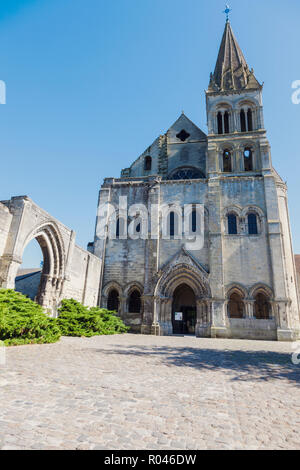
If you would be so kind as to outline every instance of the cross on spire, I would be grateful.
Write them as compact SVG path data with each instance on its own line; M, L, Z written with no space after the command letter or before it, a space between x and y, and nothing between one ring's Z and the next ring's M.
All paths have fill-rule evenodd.
M226 22L229 22L229 14L232 10L228 4L226 4L226 7L223 13L227 14L226 15Z

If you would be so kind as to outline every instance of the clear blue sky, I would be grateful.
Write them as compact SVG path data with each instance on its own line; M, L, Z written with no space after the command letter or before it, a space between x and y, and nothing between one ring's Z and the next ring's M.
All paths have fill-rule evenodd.
M0 6L0 78L7 84L7 105L0 105L1 200L16 195L28 195L39 205L77 232L77 243L84 247L93 238L98 190L105 176L119 176L121 168L126 167L175 121L182 110L206 132L205 90L214 67L225 23L225 1L170 0L2 0ZM300 80L299 39L300 2L296 0L232 0L231 24L250 67L254 68L257 78L264 83L265 122L272 148L273 164L289 185L289 199L295 251L300 253L300 223L298 215L300 160L300 107L291 103L291 82ZM37 264L36 254L28 254L27 265Z

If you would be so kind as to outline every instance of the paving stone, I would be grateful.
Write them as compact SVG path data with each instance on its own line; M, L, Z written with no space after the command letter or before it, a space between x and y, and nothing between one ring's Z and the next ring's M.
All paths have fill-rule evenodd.
M149 449L153 450L218 449L299 449L300 366L293 365L291 361L292 347L287 343L201 339L186 337L159 337L135 335L87 338L64 338L57 344L7 348L7 366L0 369L0 374L5 375L5 386L1 386L0 426L1 430L0 449Z

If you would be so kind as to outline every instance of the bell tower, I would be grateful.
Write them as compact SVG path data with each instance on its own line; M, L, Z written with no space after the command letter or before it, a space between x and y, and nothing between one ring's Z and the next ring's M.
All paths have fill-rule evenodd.
M262 98L262 86L255 77L253 69L249 69L247 62L233 32L229 19L227 18L214 72L210 77L209 85L206 94L206 98L209 150L208 170L212 175L220 173L236 173L241 174L260 171L271 168L270 154L264 124ZM262 157L261 146L266 146L267 154ZM228 9L224 12L229 13Z
M211 76L206 95L208 134L207 164L209 213L210 251L210 283L212 287L212 336L223 337L228 333L228 303L219 299L226 299L229 287L235 282L246 286L263 284L273 291L273 306L272 321L276 322L278 340L292 340L299 335L299 308L298 291L289 220L286 185L272 166L270 146L264 126L262 95L263 85L256 79L253 69L249 68L242 51L234 35L228 16L229 6L225 11L227 18L214 72ZM253 308L255 297L249 290L245 296L247 304L246 318L255 318L256 312ZM242 267L238 274L231 275L233 265ZM260 261L264 252L265 262Z

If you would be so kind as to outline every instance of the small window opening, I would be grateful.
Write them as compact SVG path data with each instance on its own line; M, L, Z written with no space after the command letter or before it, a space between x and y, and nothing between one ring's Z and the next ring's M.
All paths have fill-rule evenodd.
M183 129L184 130L180 130L182 131L175 136L183 142L185 142L190 136L190 134Z
M229 299L228 306L228 315L230 318L234 318L238 319L244 317L244 308L245 310L243 299L241 295L237 293L232 293Z
M140 313L141 309L141 297L140 293L136 290L132 292L129 298L129 306L128 304L129 313Z
M237 216L234 214L229 214L228 217L228 234L232 235L236 235L238 233L237 226Z
M219 112L217 117L218 123L218 134L223 134L223 119L222 114L223 113Z
M248 128L248 130L249 132L253 131L253 124L252 111L249 107L247 114Z
M240 113L241 128L241 132L245 132L247 131L246 126L246 120L245 111L242 109Z
M253 154L251 149L250 148L246 148L244 151L244 167L245 171L253 171Z
M249 214L248 217L248 231L249 235L256 235L258 234L258 230L257 215L255 214Z
M226 172L232 172L232 165L231 158L231 154L229 150L224 150L223 157L223 171Z
M147 156L146 158L145 156L144 169L146 171L150 171L152 168L152 160L151 156Z

